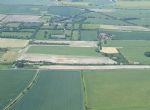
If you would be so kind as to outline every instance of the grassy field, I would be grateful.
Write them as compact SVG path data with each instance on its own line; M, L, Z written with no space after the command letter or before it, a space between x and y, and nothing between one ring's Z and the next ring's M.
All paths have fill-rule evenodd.
M1 34L0 32L0 37L3 37L8 38L6 37L11 38L19 38L26 39L28 35L29 38L32 34L31 32L2 32Z
M74 15L79 14L81 10L79 9L81 8L77 8L72 6L52 6L48 8L49 15L50 14L57 15L66 16L70 16Z
M21 101L16 104L11 110L83 110L83 98L82 87L80 78L80 74L79 72L71 71L41 71L39 77L37 84L32 88L30 92L23 97Z
M31 46L27 52L27 53L31 53L44 54L49 54L56 55L54 54L59 55L66 55L81 56L101 56L101 54L96 52L94 46L93 48L91 47L77 47L61 46Z
M125 57L126 59L127 57L127 61L128 59L130 63L135 63L133 62L137 63L146 64L150 64L150 58L145 56L144 53L145 52L150 51L150 41L146 40L148 41L140 40L111 40L113 41L109 41L108 44L104 45L107 46L118 47L120 51Z
M150 32L135 31L115 31L101 30L101 32L103 32L108 33L112 35L112 39L115 40L150 40Z
M149 72L150 70L100 70L98 71L84 71L84 76L86 91L86 97L87 109L94 110L149 110L150 108L149 103L150 105L150 90L149 86L150 80L150 76Z
M96 30L92 30L90 31L81 31L81 40L89 40L87 41L93 40L91 41L96 40L97 40L97 31Z
M35 72L36 71L24 70L0 70L0 88L1 86L0 91L0 110L3 110L1 109L5 106L14 98L29 84L29 82L32 78Z
M36 39L41 40L48 39L49 37L49 35L63 35L64 33L64 31L62 30L39 30L35 37ZM47 35L45 37L45 32L47 32Z

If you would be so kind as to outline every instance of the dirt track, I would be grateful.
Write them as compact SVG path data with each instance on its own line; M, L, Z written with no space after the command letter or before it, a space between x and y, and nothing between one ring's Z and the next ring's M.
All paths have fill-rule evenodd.
M73 66L59 65L53 65L51 66L41 66L38 68L42 69L57 70L102 70L117 69L150 69L150 65L119 65L105 66L107 65L101 66Z

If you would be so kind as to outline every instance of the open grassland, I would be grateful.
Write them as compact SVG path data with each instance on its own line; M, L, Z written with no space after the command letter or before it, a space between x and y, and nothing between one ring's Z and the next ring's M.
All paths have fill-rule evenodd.
M39 78L37 83L31 90L31 91L24 96L11 110L83 110L83 96L82 83L80 78L80 74L79 72L71 71L41 71L39 75Z
M140 64L138 63L143 64L150 64L150 58L145 56L144 54L145 52L149 52L150 50L150 41L138 40L139 41L135 40L112 40L114 41L109 41L107 45L106 46L118 47L118 48L120 51L129 62L133 64L133 63Z
M142 9L146 8L144 9L148 8L149 10L150 6L150 1L148 0L131 0L133 1L129 0L131 1L127 0L117 0L116 5L117 7L122 8L135 8L139 9L144 8Z
M145 70L144 69L142 70L108 70L88 71L83 71L84 80L86 93L85 96L86 96L85 101L86 101L87 109L94 110L149 110L150 108L149 103L150 105L150 95L149 91L150 91L149 85L150 81L150 76L149 69Z
M0 88L1 86L0 91L0 110L2 110L2 108L12 101L19 93L23 91L23 90L29 83L35 73L35 71L27 70L0 70Z
M28 49L27 53L32 53L41 54L45 54L60 55L66 55L81 56L101 56L101 54L96 52L95 49L95 47L77 47L61 46L32 46Z
M11 48L24 47L27 45L28 45L29 41L27 40L14 39L10 39L0 38L0 47L3 48L8 48L6 47Z

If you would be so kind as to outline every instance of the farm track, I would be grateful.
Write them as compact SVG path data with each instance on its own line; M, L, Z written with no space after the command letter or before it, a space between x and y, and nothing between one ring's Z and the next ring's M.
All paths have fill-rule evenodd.
M2 110L10 110L10 108L24 96L32 87L37 79L39 74L39 68L37 71L30 82L24 90L20 92L21 93L17 95L9 104L5 106Z

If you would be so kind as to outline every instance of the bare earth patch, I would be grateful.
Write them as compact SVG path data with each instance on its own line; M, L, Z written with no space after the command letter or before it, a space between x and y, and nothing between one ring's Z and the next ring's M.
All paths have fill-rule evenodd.
M10 48L8 47L12 48L23 47L25 47L27 44L28 46L29 40L13 39L10 39L0 38L0 48Z
M113 54L118 53L118 50L116 48L112 47L102 47L102 48L101 52L104 53Z
M17 52L11 51L7 51L4 55L3 53L2 60L4 62L10 62L14 61L17 57L18 53L17 55Z
M52 65L48 66L41 66L38 68L42 69L57 70L105 70L120 69L150 69L150 66L148 65L111 65L105 66L107 65L103 66L72 66L68 65L70 66L66 65Z
M22 56L17 59L20 60L25 60L34 62L38 62L42 61L54 63L61 64L116 64L116 62L106 57L95 57L79 56L70 56L66 55L68 56L60 55L54 55L38 54L23 54Z
M1 20L7 15L2 14L0 14L0 20Z
M41 16L25 15L7 15L5 19L4 18L3 22L39 22L39 20Z

